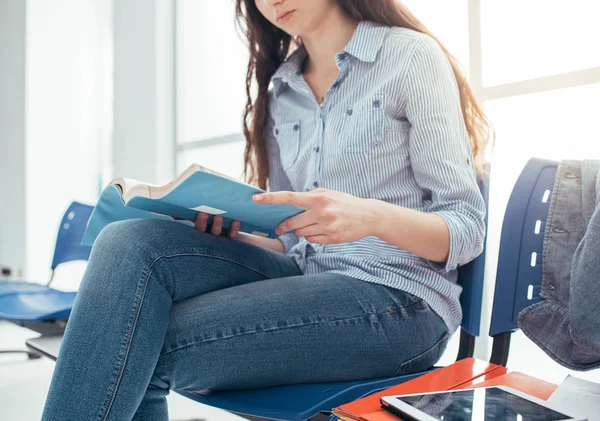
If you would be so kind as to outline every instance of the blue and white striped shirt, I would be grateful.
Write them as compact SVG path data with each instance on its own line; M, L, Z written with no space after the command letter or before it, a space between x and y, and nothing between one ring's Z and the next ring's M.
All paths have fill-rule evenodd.
M302 66L307 54L301 46L282 64L273 77L273 88L270 93L270 116L267 131L267 149L270 171L270 190L309 191L319 187L343 192L364 198L373 198L420 211L437 213L445 219L450 231L450 250L447 262L430 262L372 236L354 242L331 245L312 244L292 233L281 235L286 251L306 274L334 272L400 289L423 299L445 322L452 333L460 324L462 315L459 299L461 288L456 283L458 265L466 264L482 252L485 232L485 206L477 184L471 149L462 113L456 79L447 58L438 44L429 36L403 28L381 26L372 22L362 21L349 42L335 58L340 73L327 93L324 103L320 106L302 75Z

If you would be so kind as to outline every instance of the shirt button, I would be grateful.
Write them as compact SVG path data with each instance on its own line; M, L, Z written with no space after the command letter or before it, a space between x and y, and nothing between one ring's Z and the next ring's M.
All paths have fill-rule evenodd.
M348 116L350 116L354 113L353 112L352 108L348 108L346 112Z
M299 129L299 125L297 124L296 124L293 126L293 130L296 131L300 130Z
M381 103L380 100L374 100L373 102L373 106L376 108L380 107Z
M279 131L277 128L275 131L276 136L277 135L279 135Z
M315 181L313 184L313 185L316 189L318 186L318 182Z
M319 152L320 149L319 146L315 146L313 149L314 152Z

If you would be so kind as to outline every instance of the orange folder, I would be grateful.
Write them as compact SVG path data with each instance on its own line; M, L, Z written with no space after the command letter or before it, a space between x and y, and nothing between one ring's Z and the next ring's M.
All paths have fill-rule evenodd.
M506 368L478 360L469 358L406 382L356 401L346 404L334 409L335 414L346 420L367 421L399 421L397 417L380 407L380 397L389 395L417 393L474 387L505 386L518 390L540 399L547 400L556 389L557 385L540 380L519 372L506 373Z
M512 372L485 380L486 376L482 376L472 382L460 386L454 389L460 389L468 387L506 386L523 392L540 399L547 400L557 387L557 385L540 380L519 372ZM380 408L379 410L363 415L360 419L366 421L399 421L398 417Z
M450 365L428 373L414 379L360 399L334 408L333 412L342 419L361 421L398 421L398 418L381 408L380 400L382 396L401 394L420 393L466 387L472 387L476 383L492 379L505 373L507 368L472 358L467 358Z

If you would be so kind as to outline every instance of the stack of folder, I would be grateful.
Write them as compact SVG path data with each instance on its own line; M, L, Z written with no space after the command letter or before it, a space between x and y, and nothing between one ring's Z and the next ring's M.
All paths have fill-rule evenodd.
M466 358L451 365L428 373L409 381L392 387L358 400L340 406L333 409L333 413L341 420L346 421L398 421L397 417L382 408L380 402L382 396L420 393L476 387L503 385L508 386L544 400L548 399L557 386L517 372L508 373L505 367L493 364L472 358Z

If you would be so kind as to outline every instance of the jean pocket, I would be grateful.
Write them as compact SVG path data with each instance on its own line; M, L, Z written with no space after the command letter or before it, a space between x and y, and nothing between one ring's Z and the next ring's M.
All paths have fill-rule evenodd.
M446 348L450 334L445 333L435 344L419 355L409 360L399 364L392 377L420 372L421 372L430 368L440 359Z
M286 170L293 166L297 160L299 152L300 143L301 121L293 121L291 122L284 122L276 123L273 129L273 134L277 140L279 148L281 161L283 170Z

